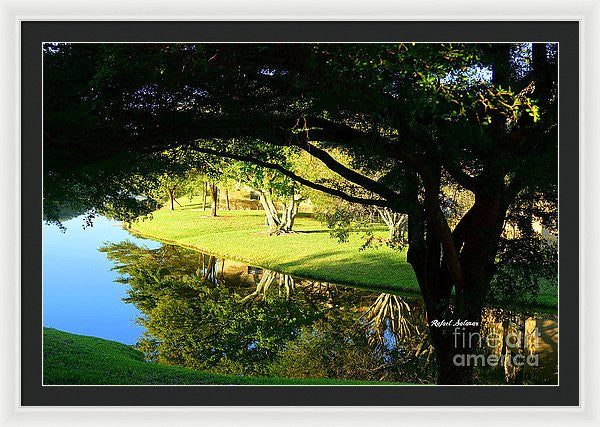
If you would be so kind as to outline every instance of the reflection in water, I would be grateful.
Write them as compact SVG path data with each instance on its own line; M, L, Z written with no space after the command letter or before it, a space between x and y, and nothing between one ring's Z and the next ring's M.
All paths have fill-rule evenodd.
M203 253L199 253L199 272L202 277L203 281L210 282L216 284L219 276L218 269L218 265L216 257L208 255ZM221 269L221 277L223 277L223 266Z
M268 375L298 378L326 378L427 383L435 381L435 352L430 342L425 311L421 300L302 279L170 245L154 249L140 247L130 242L121 242L100 248L117 265L113 268L122 274L118 281L129 285L126 302L134 304L144 315L138 320L147 330L137 344L150 361L211 371L244 375ZM539 367L519 368L506 359L501 363L476 369L476 381L480 383L556 383L556 319L537 318L490 309L483 312L481 332L481 356L524 355L540 355ZM537 327L544 332L539 340L531 333ZM501 343L497 345L490 338L494 338Z
M430 343L424 306L415 301L412 308L405 299L397 295L382 293L377 296L375 301L368 309L363 317L370 333L370 341L384 346L391 336L392 341L390 344L397 347L402 346L413 353L416 358L425 354L427 363L429 363L434 350Z
M486 355L493 355L501 359L497 366L498 375L502 377L507 384L523 384L528 379L536 383L546 383L557 384L558 378L558 324L556 316L534 316L497 309L485 309L482 318L481 336L485 344L484 350ZM520 364L521 359L526 362L521 366L515 365L515 361Z
M294 290L295 287L294 280L291 276L284 274L277 273L273 271L267 270L262 273L262 276L259 280L254 291L249 294L241 300L242 303L251 302L257 302L264 301L271 284L276 281L278 285L278 296L284 296L285 300L289 300L291 294Z

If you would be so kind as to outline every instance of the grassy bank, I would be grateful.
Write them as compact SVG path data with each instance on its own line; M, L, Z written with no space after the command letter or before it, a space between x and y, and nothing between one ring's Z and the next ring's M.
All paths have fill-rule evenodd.
M419 294L419 288L412 268L406 261L406 251L396 251L384 246L371 247L361 250L364 240L363 232L352 233L348 241L342 243L330 237L328 229L309 214L299 213L294 226L297 233L272 236L266 234L267 228L264 224L264 214L262 210L221 210L218 217L211 217L208 210L203 211L198 199L181 198L175 210L162 209L154 213L151 219L141 220L132 224L132 231L146 237L177 244L229 259L310 279L380 290L393 290ZM550 286L542 286L536 300L540 308L555 310L557 305L557 288ZM386 237L387 229L383 226L374 231L376 237Z
M44 328L43 333L44 341L43 352L44 360L43 364L44 384L49 385L55 384L66 385L80 384L95 385L113 385L124 384L131 385L192 384L204 385L213 384L287 384L291 385L302 384L329 385L334 384L346 385L359 384L400 384L394 383L316 379L294 379L254 377L215 374L183 368L168 366L145 362L142 353L129 346L112 341L88 336L76 335L50 328Z
M419 288L411 267L406 262L406 253L381 246L359 250L364 241L361 233L353 233L348 242L342 243L330 237L328 229L308 214L299 213L295 223L296 233L274 236L266 235L267 228L264 224L264 214L262 210L221 210L217 218L210 217L208 211L203 211L199 204L183 199L179 201L183 206L172 211L166 209L155 212L152 219L132 223L132 230L144 236L183 245L226 258L315 280L359 285L381 289L386 288L418 292ZM375 233L383 238L387 233L383 226Z

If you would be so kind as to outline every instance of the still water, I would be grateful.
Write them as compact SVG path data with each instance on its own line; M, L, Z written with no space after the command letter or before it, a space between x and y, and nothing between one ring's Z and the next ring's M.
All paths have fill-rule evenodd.
M243 375L273 375L286 377L336 378L430 383L435 379L434 353L429 340L423 303L418 297L363 290L298 278L182 248L132 236L115 222L100 216L91 228L83 229L80 217L66 222L66 233L51 225L44 225L44 325L77 334L90 335L135 345L152 361L210 371ZM558 325L556 315L534 315L487 308L482 315L481 356L512 354L529 356L532 363L522 368L511 367L509 358L502 363L476 370L477 382L551 384L557 381ZM491 344L486 337L499 336L501 345ZM512 334L517 337L512 343L502 339Z
M123 303L122 298L126 297L126 287L114 285L118 274L110 269L115 265L97 250L105 242L117 242L127 239L150 248L158 248L162 244L149 240L136 238L123 229L118 222L101 217L96 218L92 227L83 228L84 220L80 217L64 222L66 229L63 233L56 225L43 224L43 325L77 334L94 336L133 345L144 329L133 321L141 313L132 305Z

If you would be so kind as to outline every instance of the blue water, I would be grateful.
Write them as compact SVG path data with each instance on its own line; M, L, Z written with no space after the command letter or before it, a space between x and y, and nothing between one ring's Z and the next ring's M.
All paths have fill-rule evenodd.
M83 216L65 222L66 232L62 232L57 226L44 224L43 232L43 325L77 334L94 336L129 344L134 344L143 331L142 327L133 322L140 312L131 304L125 304L122 300L126 295L126 286L112 281L119 275L110 269L115 265L107 259L104 253L96 250L106 242L117 243L127 239L152 249L160 247L160 243L132 236L120 226L118 222L100 216L94 220L93 227L83 228Z

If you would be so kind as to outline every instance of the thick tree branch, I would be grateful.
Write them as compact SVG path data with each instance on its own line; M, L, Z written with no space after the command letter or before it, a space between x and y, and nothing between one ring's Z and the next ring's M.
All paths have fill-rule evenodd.
M276 170L286 176L306 186L343 199L349 202L356 203L363 205L368 205L386 207L390 207L391 203L387 200L383 199L373 199L357 197L348 194L339 190L322 185L308 180L288 170L280 165L263 161L250 156L225 152L208 148L195 146L191 146L190 149L203 153L243 161L247 161L266 168Z
M432 227L435 231L442 246L444 255L443 260L446 264L448 272L458 291L464 289L464 282L462 270L458 255L458 251L455 245L450 228L440 208L438 200L439 186L431 176L426 175L422 177L425 187L425 207L428 221L432 222Z
M307 126L303 133L299 133L296 138L303 137L301 143L296 145L303 149L302 144L307 144L308 148L312 147L309 140L316 141L321 140L338 142L346 144L354 140L363 144L366 139L375 139L373 143L373 149L380 149L391 158L398 160L408 165L420 174L429 173L430 167L423 157L404 148L396 141L380 136L368 135L349 126L335 123L325 119L313 117L307 120ZM465 188L474 191L476 184L476 179L464 172L460 166L440 154L439 161L456 181ZM424 146L429 146L430 142L418 137L404 122L400 128L404 135ZM379 193L372 188L373 192Z
M358 146L363 146L366 141L372 142L371 146L373 150L380 149L387 155L392 158L407 163L418 172L423 172L428 168L425 160L418 155L402 147L395 141L380 135L368 134L344 124L335 123L323 118L316 117L312 117L308 119L303 133L297 134L300 136L304 135L307 141L328 141L346 144L356 141Z
M462 170L461 166L457 165L450 161L443 161L442 159L441 163L451 177L460 185L466 189L475 192L477 185L476 178L472 177Z
M386 186L351 169L336 160L328 153L324 150L312 144L305 140L298 139L296 145L304 150L312 156L320 160L330 169L345 179L358 185L367 190L379 195L388 200L394 200L400 196Z

